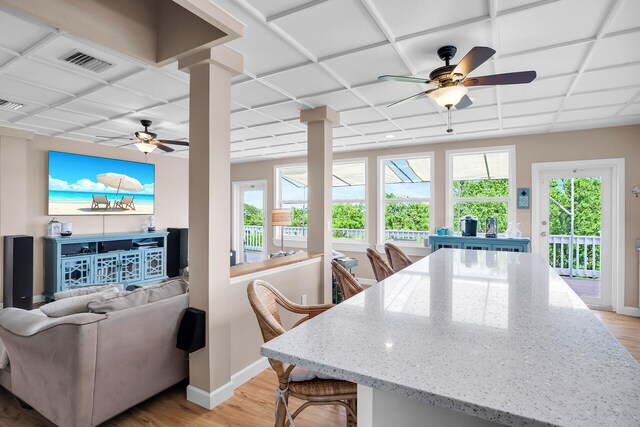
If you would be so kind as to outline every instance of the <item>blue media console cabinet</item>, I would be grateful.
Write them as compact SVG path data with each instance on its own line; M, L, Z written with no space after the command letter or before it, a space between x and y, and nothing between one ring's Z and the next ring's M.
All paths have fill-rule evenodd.
M468 236L452 235L443 236L437 235L430 235L428 245L430 245L432 253L439 249L444 248L472 249L479 250L489 250L515 252L529 252L530 238L507 238L503 237L491 238L487 238L483 236L472 237Z
M79 287L115 283L121 283L127 286L160 281L167 278L166 271L166 242L167 232L141 232L139 233L117 233L82 235L76 235L69 237L44 237L44 253L45 289L44 296L48 299L53 299L53 293Z

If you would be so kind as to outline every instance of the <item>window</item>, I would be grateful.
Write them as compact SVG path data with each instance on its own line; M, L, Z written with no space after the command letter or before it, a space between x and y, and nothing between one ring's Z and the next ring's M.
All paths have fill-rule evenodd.
M378 211L380 240L384 236L383 241L394 241L398 243L420 243L424 241L433 227L432 208L432 185L433 155L430 153L426 154L410 155L400 157L379 157L379 166L378 170L379 180L379 204Z
M485 222L488 217L496 217L498 221L498 231L502 233L507 229L508 223L515 220L515 148L511 146L466 150L453 150L447 151L447 174L448 178L447 189L447 224L452 225L455 232L460 231L460 219L468 215L478 217L478 233L485 232Z
M366 240L366 160L348 160L346 161L336 161L333 166L333 184L332 189L333 199L332 220L333 234L334 238ZM307 165L298 165L294 166L276 167L276 180L278 184L276 206L291 209L292 223L290 227L284 227L284 235L288 237L306 238L308 222L307 201L308 186Z
M333 162L333 179L332 196L333 200L332 211L333 238L366 240L366 162L362 160L356 161L350 160L345 162Z
M288 237L306 238L308 221L307 202L307 169L306 165L297 165L293 166L281 167L276 168L276 181L278 184L276 206L291 210L291 226L283 228L284 235Z

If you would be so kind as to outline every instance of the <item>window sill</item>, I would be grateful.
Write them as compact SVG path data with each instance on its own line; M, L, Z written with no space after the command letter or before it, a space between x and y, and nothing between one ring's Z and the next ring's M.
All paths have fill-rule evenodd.
M419 257L424 257L430 254L430 247L425 247L423 244L417 243L414 244L408 243L403 244L399 242L390 242L397 246L405 252L408 256ZM383 253L385 251L384 244L377 244L376 248L378 251Z
M357 242L351 242L343 240L336 240L334 239L332 243L332 249L338 251L352 252L365 253L367 248L372 247L369 243L361 241ZM412 244L408 243L401 244L400 242L393 242L399 247L409 256L420 257L424 257L430 254L430 247L426 247L419 243ZM285 248L302 249L307 249L307 241L300 239L285 239ZM378 252L384 253L384 244L376 244L375 247ZM280 249L281 243L280 239L273 239L273 245Z
M362 241L355 242L345 241L345 239L338 240L334 239L332 243L332 249L337 251L358 252L366 253L366 248L371 247L369 243ZM306 239L294 240L285 239L284 244L285 248L303 249L307 248L307 243ZM281 246L281 239L273 239L273 245L280 249Z
M287 248L294 248L298 249L301 248L305 248L307 247L307 243L306 239L300 238L294 238L292 239L285 239L284 242L284 247ZM280 249L281 246L281 239L273 239L273 245Z

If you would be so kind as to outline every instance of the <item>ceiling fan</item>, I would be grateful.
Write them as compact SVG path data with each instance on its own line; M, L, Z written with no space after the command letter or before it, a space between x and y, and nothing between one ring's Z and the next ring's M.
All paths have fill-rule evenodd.
M494 85L524 84L533 81L536 77L536 71L525 71L474 77L468 77L468 74L488 60L496 51L489 47L477 46L472 48L457 65L450 65L450 61L455 55L458 49L454 46L443 46L437 50L438 57L445 62L445 66L434 69L429 75L429 79L407 76L384 75L377 78L381 80L387 80L435 85L436 88L424 91L388 105L388 107L396 106L406 102L427 97L431 97L441 106L448 110L448 133L454 132L451 126L451 108L462 109L470 106L473 102L467 95L468 91L467 87Z
M174 152L174 149L163 144L168 144L184 146L189 146L189 141L165 140L161 140L157 139L157 134L148 129L151 125L153 121L144 119L139 121L144 128L144 130L134 132L136 137L130 139L136 141L135 146L146 155L147 154L153 151L157 148L166 152ZM103 138L114 139L110 137L105 137ZM98 136L99 139L104 137Z

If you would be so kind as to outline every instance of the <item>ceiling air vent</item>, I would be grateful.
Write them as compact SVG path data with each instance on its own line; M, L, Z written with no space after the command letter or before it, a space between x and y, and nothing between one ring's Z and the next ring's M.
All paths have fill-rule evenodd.
M2 108L12 110L17 110L23 107L25 105L17 102L7 101L9 100L0 99L0 108Z
M64 60L64 61L78 66L84 69L99 73L113 66L113 64L84 53L77 50L75 50L60 59Z

